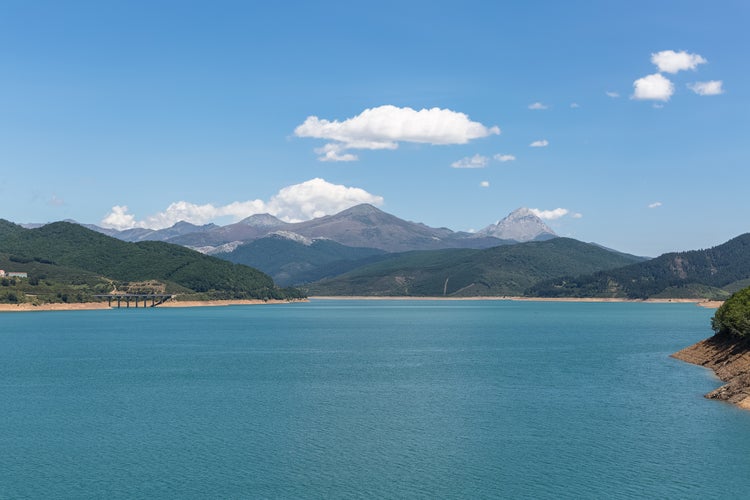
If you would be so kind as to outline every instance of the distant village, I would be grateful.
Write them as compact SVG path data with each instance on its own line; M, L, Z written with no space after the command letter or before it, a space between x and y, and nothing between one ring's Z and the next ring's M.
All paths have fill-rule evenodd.
M7 272L1 269L0 270L0 277L17 278L28 278L27 272L17 272L9 271Z

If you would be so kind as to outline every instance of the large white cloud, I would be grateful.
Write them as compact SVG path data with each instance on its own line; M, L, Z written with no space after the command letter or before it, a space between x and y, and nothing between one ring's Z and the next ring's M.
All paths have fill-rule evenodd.
M163 211L140 220L128 212L128 206L113 206L111 211L101 222L101 226L120 230L134 228L164 229L180 221L184 221L199 225L209 223L225 216L237 221L254 214L268 213L288 222L301 221L336 213L362 203L382 205L383 197L368 193L364 189L333 184L319 178L315 178L305 182L283 188L267 202L259 199L232 203L221 206L206 204L200 205L184 201L172 203Z
M550 210L543 210L532 208L528 210L541 219L546 220L555 220L560 218L568 214L570 210L563 208L558 208Z
M695 70L699 64L703 64L708 61L698 54L690 54L685 51L677 52L670 50L666 50L656 53L652 53L651 58L651 62L656 65L659 71L674 74L682 70Z
M634 90L633 99L642 100L655 100L668 101L674 92L674 86L671 81L659 73L655 73L636 80L633 84Z
M699 95L704 96L719 95L724 93L723 86L723 81L719 80L713 80L711 81L702 82L698 82L692 83L687 85L689 89Z
M293 131L296 136L322 139L333 141L316 150L322 161L353 161L357 157L344 151L356 149L397 149L400 142L422 143L436 145L465 144L474 139L500 134L500 129L496 126L488 127L478 122L471 121L466 114L446 109L436 108L416 110L408 107L401 108L391 105L385 105L366 109L358 115L343 121L322 119L316 116L310 116Z

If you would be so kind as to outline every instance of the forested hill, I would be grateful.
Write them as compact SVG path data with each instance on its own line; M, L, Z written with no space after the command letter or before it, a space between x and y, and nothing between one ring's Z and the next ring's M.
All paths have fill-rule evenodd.
M750 284L750 233L746 233L718 246L709 249L665 254L652 260L612 270L593 273L584 276L559 278L540 283L530 288L529 294L546 297L575 297L670 298L709 298L724 299L734 292Z
M498 296L521 295L535 283L558 276L591 272L603 269L611 269L642 260L638 257L611 251L598 246L567 238L556 238L551 240L500 246L484 250L447 250L396 254L379 262L366 265L334 278L313 283L306 288L310 295L369 295L420 296Z
M41 272L56 274L61 280L63 276L71 276L71 270L82 270L86 276L94 274L106 279L121 282L127 282L156 280L166 285L167 289L207 294L217 298L296 298L300 293L294 290L282 290L275 286L270 277L251 267L235 264L176 245L159 242L128 243L93 231L76 224L57 222L34 229L26 229L0 219L0 257L17 271L26 271L27 266L39 269L40 264L46 266ZM34 283L35 276L29 274L29 280ZM64 268L69 271L65 273L56 272Z

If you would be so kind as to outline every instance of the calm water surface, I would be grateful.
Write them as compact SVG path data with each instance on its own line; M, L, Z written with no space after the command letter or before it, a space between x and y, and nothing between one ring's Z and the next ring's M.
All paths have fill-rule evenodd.
M709 319L714 312L688 304L623 304L397 301L315 301L304 304L212 308L20 313L0 314L0 498L722 498L746 498L750 483L750 413L701 397L720 384L709 371L668 358L668 354L710 335Z

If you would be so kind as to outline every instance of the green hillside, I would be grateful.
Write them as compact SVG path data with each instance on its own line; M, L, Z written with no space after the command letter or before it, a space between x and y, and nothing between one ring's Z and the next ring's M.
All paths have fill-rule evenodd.
M721 245L708 249L666 254L648 261L616 269L579 276L571 275L537 284L529 290L529 294L547 297L611 297L634 298L706 298L723 299L747 285L750 278L750 233L737 237Z
M379 262L363 266L338 277L317 282L305 287L307 292L312 295L430 296L499 296L522 295L524 291L537 282L559 276L587 273L603 269L611 269L642 260L637 257L610 251L597 246L566 238L557 238L551 240L496 247L484 250L472 250L464 249L396 254Z
M127 243L70 223L58 222L35 229L28 229L0 220L0 261L7 264L6 270L29 272L29 281L17 280L15 286L21 293L36 295L42 300L56 301L63 290L77 285L73 300L89 300L94 293L105 293L115 286L132 282L157 281L163 284L167 293L193 293L208 298L292 298L300 296L297 290L282 290L275 286L271 278L258 270L204 255L180 246L159 242ZM9 282L5 291L12 291ZM44 286L52 287L48 291Z
M328 276L338 275L355 268L362 259L385 254L385 252L378 249L346 246L330 240L315 240L308 244L279 236L270 236L237 247L233 252L215 255L229 261L254 267L272 276L275 282L283 286L299 284L318 280Z

